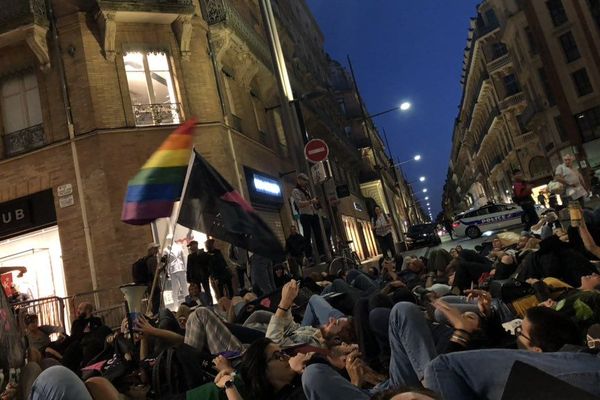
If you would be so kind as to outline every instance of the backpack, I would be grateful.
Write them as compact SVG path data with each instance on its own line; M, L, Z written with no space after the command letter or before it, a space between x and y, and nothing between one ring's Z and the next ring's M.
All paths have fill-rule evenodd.
M145 284L149 283L151 279L150 275L148 272L147 257L142 257L135 262L132 266L132 275L134 283Z
M171 396L184 393L189 390L213 381L217 373L212 364L212 355L185 344L170 347L161 352L157 358L152 369L152 389L155 399L169 398Z

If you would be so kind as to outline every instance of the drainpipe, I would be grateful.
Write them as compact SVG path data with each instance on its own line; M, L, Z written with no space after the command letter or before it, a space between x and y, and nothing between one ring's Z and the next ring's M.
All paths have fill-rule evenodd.
M83 187L83 184L75 139L72 110L67 86L66 77L62 56L62 51L60 46L57 28L57 23L53 12L52 1L47 1L48 15L50 22L51 32L56 58L56 67L59 74L66 121L69 135L70 146L73 160L76 183L77 193L79 199L84 231L84 235L93 291L98 289L97 274L94 258L92 242ZM95 298L95 304L98 309L99 306L99 298L96 293Z

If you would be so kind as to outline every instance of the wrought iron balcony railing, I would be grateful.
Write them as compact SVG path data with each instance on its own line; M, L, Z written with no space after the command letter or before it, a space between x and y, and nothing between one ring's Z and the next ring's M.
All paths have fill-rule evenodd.
M506 52L505 54L489 62L487 65L488 72L491 74L500 70L506 66L510 64L511 61L509 56Z
M170 13L178 14L184 12L193 11L194 7L193 0L97 0L98 4L104 9L118 11L147 12Z
M164 103L160 104L139 104L133 105L133 110L135 118L136 126L142 126L165 125L176 124L180 123L182 119L181 110L181 104L177 103Z
M247 20L240 15L230 0L206 0L205 18L209 25L215 25L222 24L230 29L245 42L248 47L260 60L266 67L271 68L271 60L269 50L266 42Z
M37 125L3 135L4 152L6 157L12 156L27 152L44 146L46 142L42 124Z
M8 32L22 26L34 24L45 26L48 26L48 20L46 10L46 0L0 0L0 9L2 10L0 13L0 33Z

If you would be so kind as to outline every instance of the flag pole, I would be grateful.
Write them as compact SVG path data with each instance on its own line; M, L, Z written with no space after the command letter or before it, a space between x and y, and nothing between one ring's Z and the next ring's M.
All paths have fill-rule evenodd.
M175 238L175 231L181 207L177 207L174 220L173 221L172 215L169 219L168 228L163 242L166 246L166 239L170 231L172 234L170 246L172 247ZM161 266L160 259L156 268L147 306L146 313L148 316L152 309L152 299L158 282ZM192 146L192 150L189 161L180 198L181 201L186 191L195 155L194 150L196 146ZM152 228L153 238L155 234L158 236L158 230L156 224L156 220L152 221ZM161 259L165 248L164 244L160 249Z

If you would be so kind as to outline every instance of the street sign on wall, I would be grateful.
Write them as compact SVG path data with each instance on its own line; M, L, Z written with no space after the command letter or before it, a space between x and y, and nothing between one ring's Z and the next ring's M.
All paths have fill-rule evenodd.
M329 149L325 141L318 139L311 139L305 146L304 151L306 159L312 162L316 163L324 161L328 158L329 153Z

